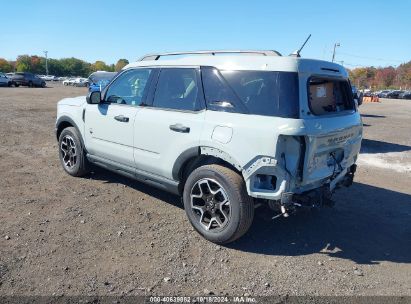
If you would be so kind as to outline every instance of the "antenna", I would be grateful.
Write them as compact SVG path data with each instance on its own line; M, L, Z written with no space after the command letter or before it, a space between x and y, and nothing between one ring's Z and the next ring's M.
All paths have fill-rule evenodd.
M311 36L311 34L309 34L309 35L303 44L300 48L300 49L297 50L290 54L290 56L301 57L300 54L300 53L310 38Z

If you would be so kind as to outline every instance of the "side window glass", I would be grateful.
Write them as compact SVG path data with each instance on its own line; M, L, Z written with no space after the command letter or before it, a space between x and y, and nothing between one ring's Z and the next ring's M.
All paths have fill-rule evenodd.
M233 91L226 83L217 69L208 67L202 67L202 78L204 90L205 99L207 104L207 108L211 110L217 111L234 112L242 113L247 112Z
M125 72L116 79L108 89L105 96L105 101L109 103L125 104L130 105L140 105L143 100L142 100L145 95L148 88L147 84L152 70L150 69L134 69Z
M154 98L153 107L182 110L189 110L194 111L198 109L197 104L198 86L196 69L187 68L167 68L161 70Z

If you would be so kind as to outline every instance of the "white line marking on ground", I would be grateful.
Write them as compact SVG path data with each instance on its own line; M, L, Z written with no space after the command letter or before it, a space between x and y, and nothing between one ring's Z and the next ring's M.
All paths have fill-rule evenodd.
M363 165L396 171L400 173L411 173L411 163L404 162L405 154L402 152L391 152L389 153L363 153L359 155L358 162L359 165Z

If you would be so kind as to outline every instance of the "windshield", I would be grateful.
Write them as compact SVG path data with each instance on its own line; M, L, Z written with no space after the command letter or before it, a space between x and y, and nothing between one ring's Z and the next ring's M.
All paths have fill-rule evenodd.
M299 99L298 76L296 72L253 71L230 71L224 70L220 72L228 85L239 99L249 114L284 117L293 118L297 118L299 113Z

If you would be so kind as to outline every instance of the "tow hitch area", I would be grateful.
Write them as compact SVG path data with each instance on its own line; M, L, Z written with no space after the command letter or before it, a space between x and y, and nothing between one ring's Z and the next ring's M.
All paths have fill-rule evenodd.
M353 184L354 174L356 170L356 165L354 164L349 168L347 173L336 183L334 189L329 183L325 184L321 187L298 194L290 192L284 192L281 196L281 200L275 201L269 201L270 208L274 210L279 210L282 212L271 218L274 219L282 216L286 217L302 208L309 208L332 207L335 203L332 199L332 195L334 191L342 186L348 187Z

